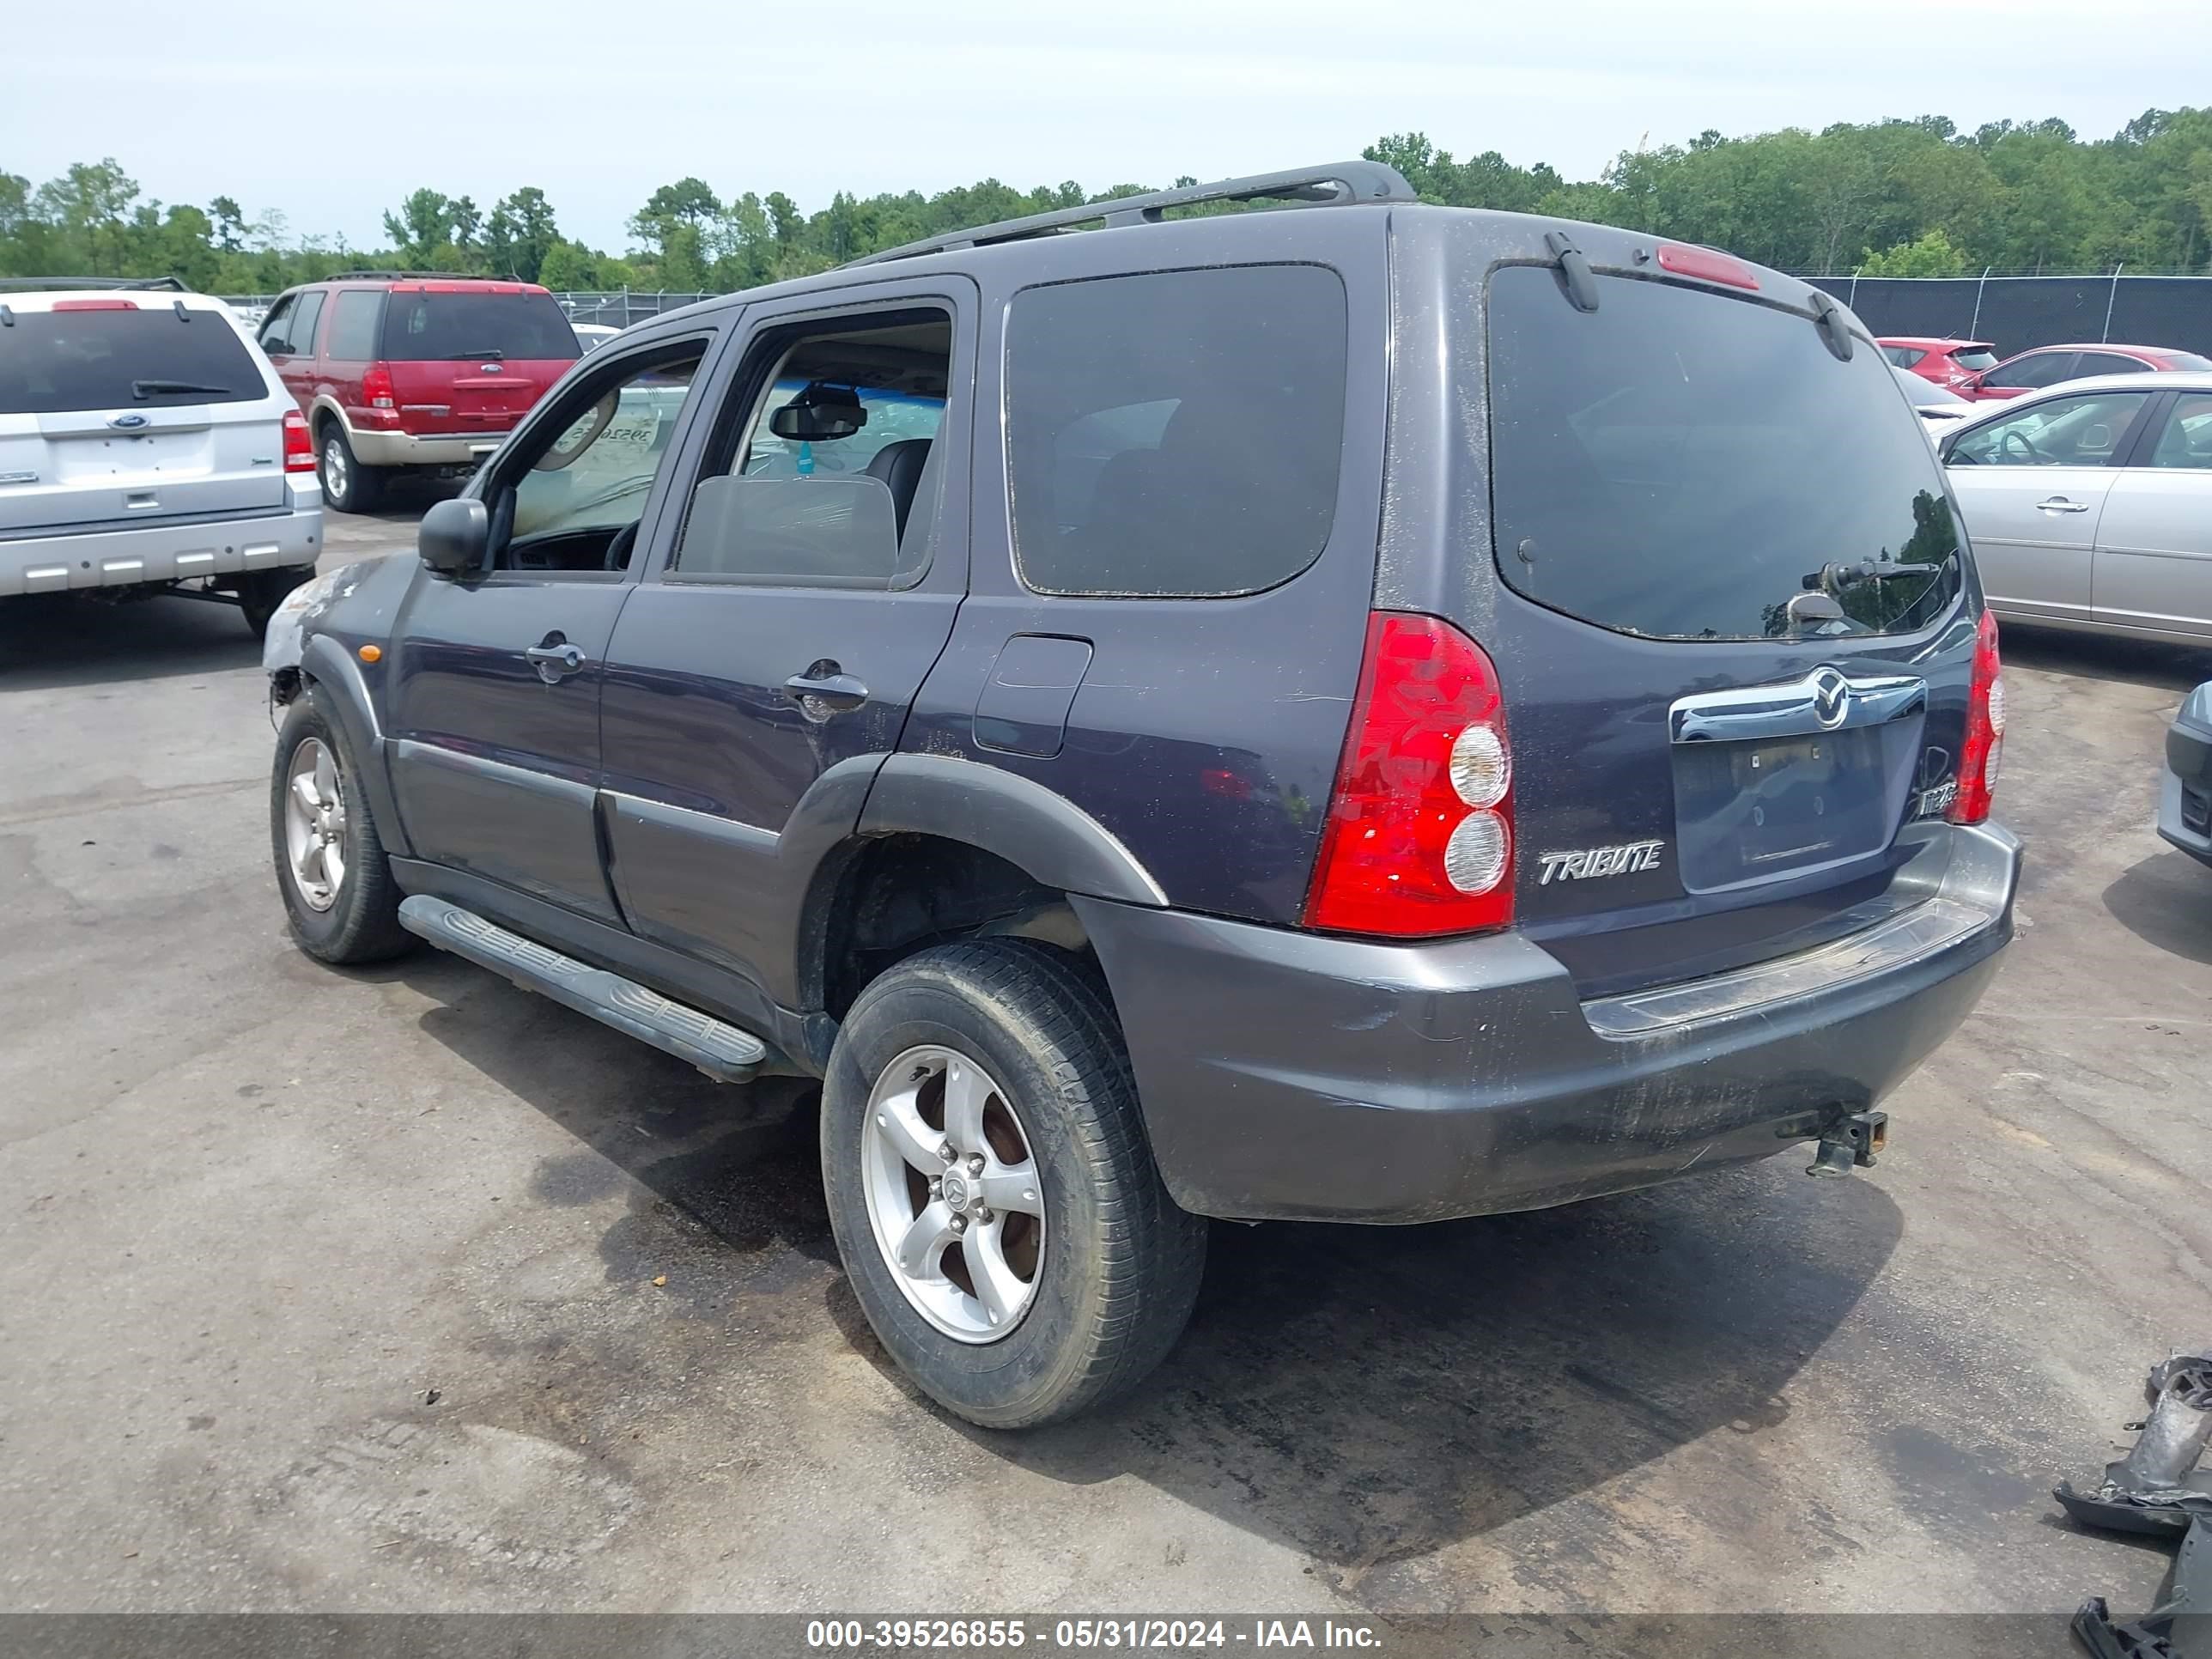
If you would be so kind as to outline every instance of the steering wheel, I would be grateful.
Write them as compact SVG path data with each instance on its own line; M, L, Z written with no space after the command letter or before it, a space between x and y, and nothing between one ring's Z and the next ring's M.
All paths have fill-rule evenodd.
M621 528L611 540L603 561L603 568L611 574L625 571L630 553L637 537L641 520L634 520Z
M2036 465L2043 463L2046 458L2019 427L2007 428L1999 439L1997 447L2008 464Z

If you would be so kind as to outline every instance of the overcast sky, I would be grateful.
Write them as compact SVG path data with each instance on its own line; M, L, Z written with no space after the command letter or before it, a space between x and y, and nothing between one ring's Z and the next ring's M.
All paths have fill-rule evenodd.
M619 251L627 217L658 184L696 173L724 194L782 188L811 211L836 191L935 190L992 175L1023 186L1073 179L1088 186L1226 176L1349 155L1382 132L1419 129L1456 155L1495 149L1520 165L1547 160L1571 177L1592 177L1620 149L1686 140L1710 126L1730 134L1936 112L1960 125L2058 115L2086 136L2106 137L2144 108L2212 101L2212 0L1638 1L1399 0L1389 6L1296 0L1127 0L1078 9L1037 0L842 0L819 4L677 0L465 0L386 6L356 0L184 12L145 0L101 0L86 10L13 0L0 59L0 168L41 181L75 161L114 155L154 198L200 203L228 193L252 216L281 209L294 231L379 243L381 211L420 184L489 204L523 183L545 189L568 234Z

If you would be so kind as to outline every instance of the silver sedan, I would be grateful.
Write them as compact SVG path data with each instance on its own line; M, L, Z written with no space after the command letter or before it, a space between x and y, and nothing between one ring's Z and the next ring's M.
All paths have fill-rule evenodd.
M2106 376L2074 380L2001 404L1942 434L1940 447L1991 606L2002 619L2191 644L2212 641L2212 374L2179 372Z

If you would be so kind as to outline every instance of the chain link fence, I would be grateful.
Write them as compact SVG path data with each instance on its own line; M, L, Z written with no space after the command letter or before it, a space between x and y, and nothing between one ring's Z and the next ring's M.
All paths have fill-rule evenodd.
M2130 276L2118 272L2092 276L2002 276L1992 273L1954 278L1863 278L1843 275L1808 279L1850 306L1876 335L1972 338L1991 342L2002 357L2037 346L2094 342L2166 347L2212 357L2212 276Z

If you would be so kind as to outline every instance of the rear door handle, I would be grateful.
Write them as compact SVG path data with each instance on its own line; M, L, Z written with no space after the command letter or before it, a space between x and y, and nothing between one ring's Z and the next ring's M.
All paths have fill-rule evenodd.
M534 665L539 678L547 684L552 684L581 669L586 660L586 654L580 647L567 641L558 632L549 635L539 645L526 649L523 653Z
M2084 502L2075 502L2061 496L2053 496L2036 504L2039 510L2049 513L2080 513L2088 511L2090 504Z
M858 678L844 673L836 661L818 660L802 673L789 677L783 684L787 696L812 718L825 718L829 713L850 711L862 707L868 699L868 689Z

